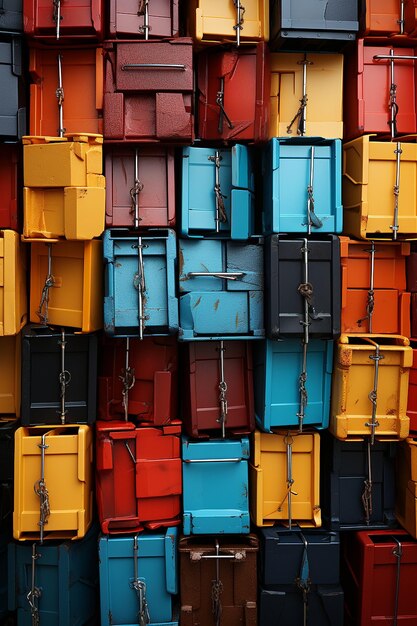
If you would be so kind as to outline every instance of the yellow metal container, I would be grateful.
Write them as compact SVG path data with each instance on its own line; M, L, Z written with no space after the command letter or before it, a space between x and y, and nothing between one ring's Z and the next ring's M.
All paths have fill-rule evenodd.
M282 52L271 54L271 88L270 137L280 137L297 136L297 129L304 109L305 116L305 134L309 136L320 136L326 138L343 138L343 54L310 53ZM306 67L306 105L303 110L303 71Z
M61 326L67 326L79 329L83 332L89 332L103 328L103 272L102 243L100 239L84 242L65 241L56 243L31 243L30 293L30 320L37 323L41 322Z
M105 226L105 180L103 176L97 176L97 182L101 183L100 187L33 188L24 187L24 217L23 240L30 240L44 238L57 240L64 237L69 240L89 240L101 235Z
M92 478L93 440L91 427L83 425L50 428L40 427L21 427L15 432L14 493L13 533L15 539L38 541L43 527L43 536L45 540L58 539L78 539L84 536L92 522L93 510L93 483ZM40 507L42 499L46 500L45 513L43 520ZM44 444L44 475L42 478L42 448ZM49 515L46 513L49 505Z
M243 0L239 19L239 12L233 1L227 2L223 0L190 0L189 4L188 27L189 32L197 41L206 42L223 42L228 41L237 42L237 30L236 26L240 21L240 43L255 43L259 41L269 39L269 0Z
M253 454L250 466L250 501L252 521L258 526L271 526L278 521L287 521L291 520L301 526L321 526L320 491L319 481L320 461L320 435L316 433L298 433L298 431L284 431L271 434L254 431ZM288 473L291 466L291 477Z
M21 338L20 333L16 335L0 338L0 414L20 416L21 362Z
M396 497L396 516L400 524L415 538L417 538L417 438L407 438L406 441L400 443L397 450L396 461L397 468L396 477L397 482Z
M21 244L20 237L16 232L9 230L0 230L0 336L11 335L17 334L27 321L26 268L26 251L25 246Z
M98 181L103 173L103 160L102 149L103 139L102 135L88 134L80 135L68 134L63 137L43 137L29 136L23 137L24 187L98 187L102 186Z
M415 143L380 141L373 140L374 135L366 135L344 144L343 172L344 233L364 239L393 239L396 225L397 239L417 239L417 147ZM398 202L398 218L395 218L395 207Z
M407 338L397 335L374 335L356 334L354 335L341 335L337 346L333 376L331 414L329 430L339 439L362 439L373 434L377 439L405 439L409 433L409 418L406 414L408 395L409 370L412 365L413 353Z

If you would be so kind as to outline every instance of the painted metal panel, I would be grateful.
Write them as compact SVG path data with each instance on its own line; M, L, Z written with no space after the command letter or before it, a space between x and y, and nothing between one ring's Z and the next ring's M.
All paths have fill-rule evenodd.
M222 0L190 0L188 7L188 28L193 37L199 42L242 43L255 43L262 40L268 41L269 36L269 2L262 0L246 0L240 9L231 2L226 3Z
M266 590L260 587L260 603L259 626L270 626L277 623L283 626L291 626L295 623L303 623L305 607L302 593L294 586L289 588L284 586L281 590ZM344 592L340 585L319 585L308 594L308 619L312 626L343 626L344 620Z
M413 360L409 375L409 384L408 395L407 414L410 419L410 432L417 432L417 347L414 339L411 342L411 346L413 349Z
M22 213L21 190L21 152L19 144L11 143L0 143L0 227L17 231L21 230Z
M59 1L56 5L49 0L23 0L24 20L24 32L29 36L44 40L57 41L59 40L73 42L74 38L81 39L101 39L104 31L104 5L103 0L71 0Z
M20 419L14 416L2 416L0 419L0 529L2 538L6 538L6 542L11 539L12 533L13 510L14 488L14 435L16 430L20 425ZM3 591L2 576L4 573L3 564L0 568L0 617L3 609L8 605L1 601ZM3 547L0 547L0 564L2 560ZM7 564L4 565L7 571Z
M27 321L26 266L26 250L20 242L19 234L11 230L0 230L0 336L13 335L17 334Z
M0 33L0 83L2 86L2 97L0 101L0 138L4 141L14 141L19 139L26 133L26 113L24 92L22 80L22 41L21 37L10 37Z
M8 420L12 415L20 416L21 402L21 332L17 333L19 334L0 337L0 414L8 416Z
M3 0L2 8L2 12L0 15L0 31L6 33L22 32L23 28L22 3L22 0Z
M146 39L151 38L166 38L178 36L179 25L178 6L180 1L176 0L153 0L149 2L147 7L138 4L137 0L110 0L109 32L112 37L117 36L130 36L137 37L142 36Z
M396 471L396 516L398 521L404 529L408 531L413 538L417 539L417 439L411 436L398 445Z

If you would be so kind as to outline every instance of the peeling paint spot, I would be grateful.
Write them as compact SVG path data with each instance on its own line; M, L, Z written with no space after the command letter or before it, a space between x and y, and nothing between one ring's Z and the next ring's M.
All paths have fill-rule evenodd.
M181 277L183 273L184 262L184 259L183 252L181 248L179 248L178 257L179 261L179 273ZM186 280L182 278L181 278L181 280Z
M221 300L217 299L214 304L214 310L217 311L218 309L218 308L220 301Z
M238 328L239 324L239 315L240 314L236 313L236 321L235 319L236 328Z
M200 296L195 303L193 307L194 309L200 304L201 300L201 296Z

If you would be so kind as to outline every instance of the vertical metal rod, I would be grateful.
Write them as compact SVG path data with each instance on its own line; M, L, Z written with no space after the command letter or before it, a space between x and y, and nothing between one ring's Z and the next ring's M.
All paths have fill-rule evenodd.
M53 4L54 8L53 13L53 19L56 23L56 39L59 40L60 36L60 22L62 18L61 17L61 0L53 0Z
M140 188L139 190L140 185L139 176L139 153L137 148L135 149L134 172L134 188L135 192L133 196L134 206L134 228L139 228L139 194Z
M394 195L394 210L393 223L390 227L393 232L393 241L397 240L397 235L399 228L399 205L400 183L400 171L401 157L402 151L400 142L396 142L396 149L393 151L396 156L396 174L395 183L393 191Z
M215 196L216 210L215 217L216 229L216 233L220 233L220 215L219 198L219 194L216 190L220 190L220 154L217 149L215 153Z
M46 434L41 435L41 443L37 445L41 451L41 476L39 480L34 483L34 490L36 494L40 499L40 519L38 523L40 530L40 543L43 544L44 531L44 527L47 523L47 519L50 514L49 496L45 481L45 451L50 446L46 444Z
M144 314L144 299L145 285L142 236L139 236L137 245L138 255L138 270L134 281L138 291L138 311L139 333L139 337L142 341L144 332L144 323L145 319ZM134 186L130 192L133 203L134 217L134 227L138 229L140 220L139 213L139 192L143 189L143 185L139 180L139 156L138 149L135 150L134 173Z
M304 285L309 285L309 266L308 257L309 253L308 244L308 240L305 238L303 238L303 246L302 250L303 254L304 281ZM309 328L310 324L309 315L309 303L308 298L304 297L304 321L303 325L304 329L304 341L307 345L309 342Z
M149 23L149 0L145 0L145 7L144 20L144 24L143 28L145 33L145 40L149 40L149 32L150 28Z
M398 538L394 536L393 538L397 545L393 550L393 554L396 558L396 583L395 594L394 607L393 626L398 626L398 615L399 603L400 581L400 574L402 554L403 554L402 548L402 544Z
M47 257L47 261L48 267L44 285L42 289L40 302L38 307L37 314L42 324L47 325L48 323L48 316L49 294L49 289L54 286L55 282L54 278L52 274L52 244L48 242L47 246L48 252Z
M31 587L29 591L26 596L26 598L29 604L31 613L31 620L32 626L39 626L40 620L39 613L39 609L37 605L37 601L41 596L41 591L36 585L36 560L41 557L41 554L37 553L35 541L32 545L31 568Z
M221 339L219 353L220 351L220 379L219 388L220 394L219 398L220 404L220 415L219 420L221 427L222 438L225 438L226 434L226 425L228 408L227 397L227 391L228 387L227 383L225 379L224 362L224 354L225 350L224 345L224 341Z
M309 185L307 191L308 195L307 206L308 232L308 235L311 235L311 227L312 223L311 216L311 207L312 203L314 204L313 188L314 182L314 161L315 149L313 145L311 148L310 162L310 166Z
M307 65L308 63L307 58L307 54L305 54L303 64L302 62L303 68L303 88L302 103L304 104L301 109L300 122L299 131L300 129L299 135L304 136L306 132L306 117L307 95Z
M396 95L397 87L395 83L395 71L394 50L392 47L390 50L390 115L390 122L391 140L396 136L396 116L398 108L396 102Z
M129 391L130 388L126 379L124 382L124 387L122 392L123 402L125 421L128 422L128 413ZM129 364L129 358L130 340L128 336L126 339L125 362L125 376L127 380L127 374L130 369Z
M57 58L58 66L58 86L56 90L56 96L58 103L59 124L58 133L59 137L63 137L65 132L63 117L64 88L63 87L62 62L62 55L58 54Z
M372 489L373 485L372 478L372 468L371 447L371 443L369 437L367 440L367 476L364 481L364 490L362 496L362 503L364 508L365 516L365 521L368 526L372 515L373 506L372 505Z
M379 361L383 359L385 356L380 354L380 345L368 338L365 338L368 342L375 346L375 353L370 355L369 358L374 361L374 379L373 388L368 395L369 399L372 404L372 416L370 422L365 423L366 426L371 428L371 444L373 445L375 441L375 435L376 429L379 425L377 418L377 400L378 388L379 366Z
M221 622L222 611L221 598L221 594L223 590L223 586L220 577L220 548L218 539L216 537L215 542L215 553L214 557L216 561L216 571L215 578L212 582L212 589L211 593L212 597L212 612L214 620L215 626L220 626Z
M236 0L235 4L236 8L236 16L237 14L236 21L236 27L235 25L236 33L236 45L240 47L240 40L241 20L241 4L240 0Z
M400 0L400 18L398 21L400 28L400 34L403 35L404 33L405 20L404 11L405 0Z
M375 244L373 240L371 243L371 256L370 279L370 288L368 294L368 299L367 310L369 322L368 326L369 328L369 332L372 333L373 323L374 298L374 284L375 262Z
M302 369L299 378L299 390L300 394L299 409L297 415L299 422L299 432L302 432L308 398L306 387L307 377L307 355L309 340L309 328L310 324L309 313L309 299L304 293L304 309L303 332L304 334L302 342L303 353L302 358ZM308 245L308 241L305 237L303 240L304 244L302 249L303 259L304 285L306 288L311 287L309 281L309 273L308 256L309 252Z
M294 482L292 475L292 443L293 443L292 439L287 441L287 475L288 497L288 518L289 528L292 529L292 486Z
M60 392L61 412L60 411L61 424L65 425L66 407L66 388L70 382L71 378L71 375L69 371L65 369L65 352L66 346L65 331L62 327L61 332L61 339L60 343L61 351L61 371L59 375Z

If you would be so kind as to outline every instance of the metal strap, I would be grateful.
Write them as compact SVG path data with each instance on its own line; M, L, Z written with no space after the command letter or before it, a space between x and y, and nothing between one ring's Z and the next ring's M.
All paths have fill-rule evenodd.
M396 156L396 175L395 184L393 189L394 197L394 214L393 225L390 226L390 228L393 232L393 240L397 240L397 235L399 228L399 205L400 183L400 162L402 152L401 143L397 142L394 152Z
M242 457L237 457L235 458L215 458L193 459L183 459L184 464L185 463L202 463L213 462L218 463L222 462L227 463L234 463L242 461Z
M220 232L220 222L225 223L227 222L227 216L225 210L224 201L223 199L228 197L221 193L220 177L220 164L222 160L219 150L216 150L215 155L208 156L208 160L214 163L215 167L215 183L214 187L215 199L215 205L216 209L215 214L216 234Z
M244 272L188 272L187 275L188 278L199 277L214 277L229 280L235 281L236 280L241 279L247 274Z
M403 554L402 548L402 544L397 537L393 536L393 539L397 545L394 548L392 552L396 559L396 583L395 594L394 607L393 626L397 626L398 624L399 595L400 589L400 575L402 554Z
M228 409L227 394L228 387L227 383L225 379L224 366L224 354L225 350L224 346L224 342L222 339L220 342L219 354L220 352L220 371L219 394L220 412L220 416L217 422L219 422L221 426L222 438L225 438L226 434L225 430L226 426Z
M129 444L126 440L125 442L125 446L133 463L136 464L137 462L137 461L131 449L130 448Z
M151 29L149 23L149 0L138 0L138 9L137 16L144 16L144 24L141 26L139 26L139 32L145 33L145 40L149 40L149 32Z
M135 372L134 368L131 368L129 363L130 339L128 336L126 339L125 362L125 367L122 371L122 374L118 377L122 382L123 386L122 395L122 404L124 411L125 421L128 421L129 392L133 387L136 381L135 376Z
M368 325L369 333L372 333L372 318L374 310L375 301L374 300L374 285L375 263L375 256L376 250L374 241L371 241L371 248L364 250L370 253L371 258L370 267L370 287L368 291L366 310L366 316L357 320L357 324L360 326L363 321L368 320Z
M308 555L308 543L302 532L300 536L304 544L303 555L302 557L299 575L295 581L297 587L299 588L303 595L303 626L307 626L308 595L310 591L311 587L311 582L310 577Z
M61 14L61 0L53 0L53 20L56 24L56 39L59 40L60 36L60 23L63 18Z
M41 451L41 478L34 483L34 490L36 494L40 499L40 519L38 523L40 530L40 543L43 543L44 528L47 523L47 520L50 514L49 494L45 482L45 451L50 446L45 443L46 434L43 434L41 438L41 443L37 445Z
M362 502L364 509L365 517L365 521L368 526L372 515L372 489L373 485L372 478L371 450L371 443L369 439L367 441L367 476L364 481L364 490L362 494Z
M150 616L146 596L146 582L139 580L138 571L138 537L136 534L133 540L134 579L132 585L137 595L139 605L138 620L139 626L145 626L150 623Z
M299 411L297 415L299 422L299 431L302 432L305 415L305 410L307 405L308 399L306 387L307 375L307 352L309 341L309 327L311 323L310 318L311 309L314 313L312 302L313 294L313 286L309 281L309 275L308 256L309 252L308 241L305 237L303 240L304 244L301 249L303 260L304 282L298 286L298 291L304 299L304 320L299 322L303 325L303 337L302 344L303 348L302 369L299 378L299 390L300 396Z
M65 399L66 389L69 384L71 380L71 373L65 369L65 353L66 345L65 334L65 330L61 328L61 340L59 344L61 347L61 371L59 375L60 393L61 409L60 413L61 423L65 425L65 416L67 412L65 405Z
M404 34L405 20L404 12L405 4L405 0L400 0L400 18L398 21L398 23L400 27L400 34Z
M234 126L225 110L224 105L224 82L225 80L223 76L219 78L220 83L220 87L217 93L216 98L216 103L219 109L218 131L220 135L223 131L223 122L225 119L227 124L229 128L233 130Z
M380 355L380 346L376 342L369 338L365 337L364 340L375 346L375 353L370 355L369 358L374 361L374 379L373 388L368 395L369 399L372 404L372 414L371 421L365 423L365 426L370 427L371 431L371 436L370 440L372 445L374 445L376 428L380 425L377 419L377 401L378 385L379 363L380 360L384 359L384 355Z
M292 528L292 495L298 495L298 493L292 490L293 485L294 481L292 473L292 451L293 439L292 434L288 433L284 438L284 442L286 446L287 474L287 488L286 493L283 499L277 509L280 513L284 504L287 499L288 501L288 518L289 528Z
M308 396L306 387L307 375L307 351L308 345L304 340L302 343L303 349L302 366L302 370L299 377L299 392L300 396L299 407L299 411L297 415L299 422L299 432L303 432L303 424L304 422L306 409L308 401Z
M310 236L312 227L319 228L323 225L321 220L320 220L315 212L314 191L314 167L315 147L311 145L310 160L310 166L309 183L307 187L307 219L308 233Z
M139 215L139 193L144 189L144 185L139 179L139 153L138 149L135 149L134 170L134 186L130 189L131 205L131 213L133 217L133 224L134 228L138 228L140 224L141 219Z
M126 64L121 67L122 71L133 69L149 69L156 70L160 69L177 70L186 71L186 65L184 64L155 63L133 63L131 64Z
M49 289L54 286L55 280L52 274L52 244L48 243L47 245L48 249L48 265L47 274L43 288L41 293L41 297L39 306L37 312L36 312L42 324L47 325L48 323L48 316L49 294Z
M134 276L133 283L138 292L138 316L139 336L140 340L143 340L146 317L144 313L144 307L145 293L146 289L144 268L143 253L143 248L147 247L142 242L142 237L138 237L138 243L133 245L132 247L137 248L138 256L138 269Z
M297 130L297 134L303 136L306 132L306 110L308 98L307 95L307 65L312 65L313 63L307 59L307 55L305 52L303 61L298 61L298 65L303 65L303 92L302 97L300 100L300 106L297 112L287 127L287 133L290 134L292 133L292 127L296 120L299 119Z
M41 554L37 553L36 548L36 543L32 543L31 580L31 588L26 597L30 607L31 615L32 626L38 626L40 622L38 603L39 598L41 597L41 589L36 586L36 560L41 557Z
M56 90L56 96L58 103L59 122L58 135L59 137L63 137L66 130L64 127L63 116L64 89L63 86L62 63L62 55L58 53L57 57L58 69L58 86Z
M218 539L216 537L215 541L216 557L216 578L212 582L212 612L216 626L220 626L221 617L222 613L221 596L223 589L223 585L220 579L220 566L219 551L220 551Z
M240 31L243 30L244 17L245 11L245 7L242 5L240 0L233 0L234 5L236 9L236 23L233 27L236 33L236 45L240 47Z

